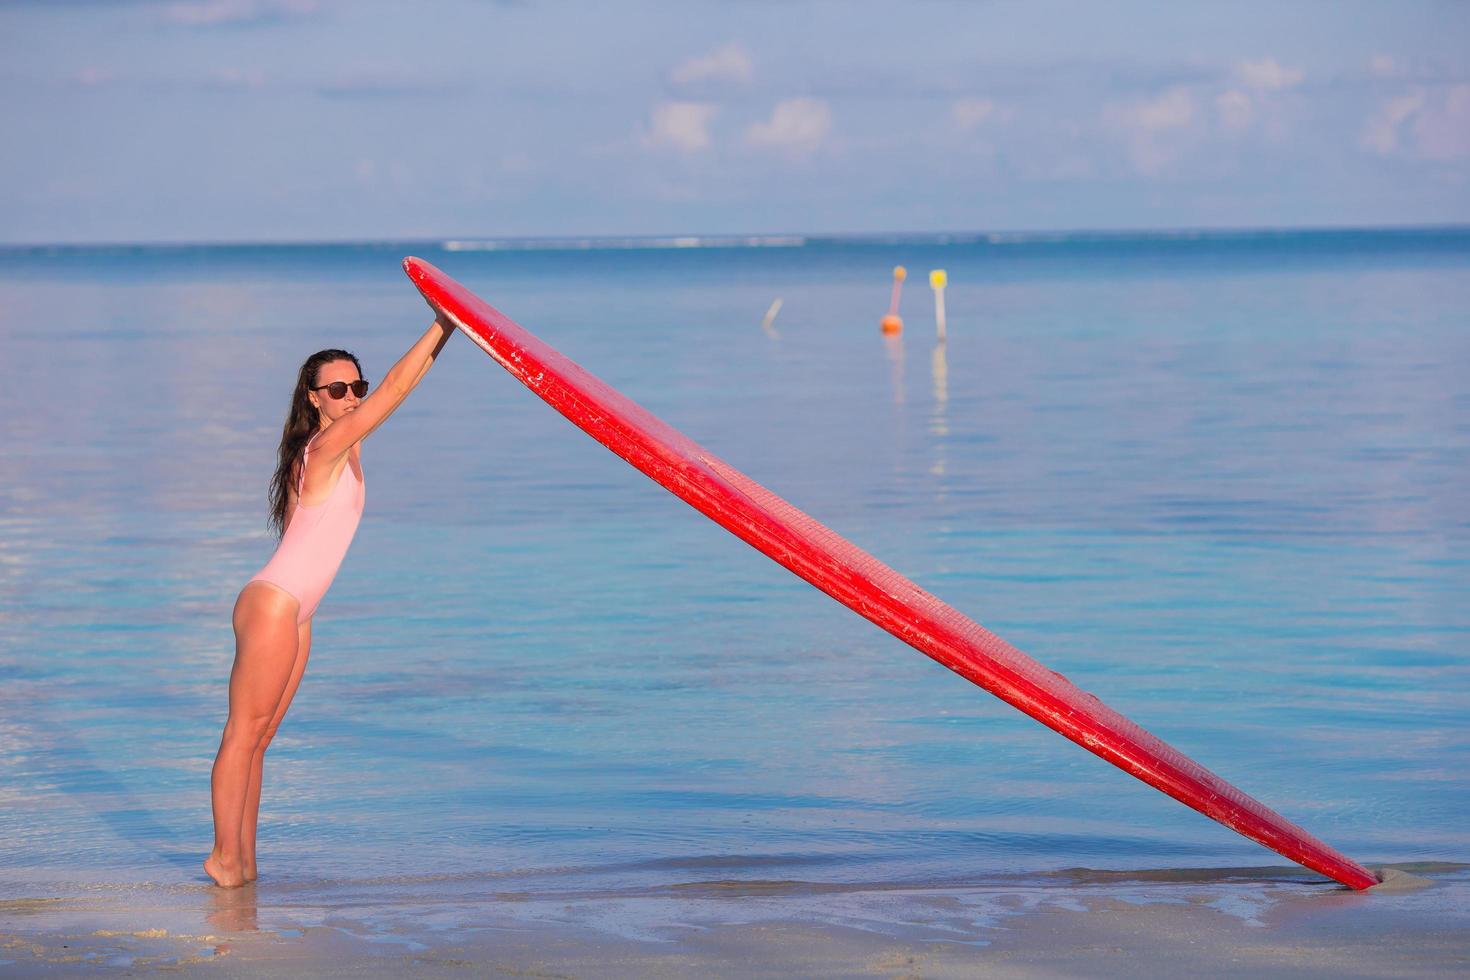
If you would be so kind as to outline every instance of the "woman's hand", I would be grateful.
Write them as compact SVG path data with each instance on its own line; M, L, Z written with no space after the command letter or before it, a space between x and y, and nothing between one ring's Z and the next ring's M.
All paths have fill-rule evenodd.
M441 314L431 324L410 350L388 371L380 385L369 393L356 410L348 413L331 424L324 430L317 445L317 458L335 460L368 435L392 414L428 371L455 328Z

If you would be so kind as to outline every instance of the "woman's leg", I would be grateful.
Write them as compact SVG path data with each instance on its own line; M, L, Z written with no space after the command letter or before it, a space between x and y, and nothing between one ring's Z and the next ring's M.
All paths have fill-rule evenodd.
M263 772L263 757L275 735L300 683L309 657L311 638L311 620L298 626L298 639L296 656L288 682L262 741L253 757L242 819L240 848L243 877L245 881L254 881L257 876L255 855L256 833Z
M203 867L219 886L233 887L244 883L240 850L240 832L253 757L265 734L288 682L296 657L298 638L297 622L298 602L285 591L265 583L249 583L237 599L233 617L237 651L229 682L229 712L212 773L212 796L215 836L214 847Z

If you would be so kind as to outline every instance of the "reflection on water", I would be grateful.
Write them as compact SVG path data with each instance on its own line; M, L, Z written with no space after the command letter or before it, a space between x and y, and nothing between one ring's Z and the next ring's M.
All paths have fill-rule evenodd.
M237 888L224 888L210 887L205 889L209 910L204 919L211 928L224 932L253 932L259 929L259 902L254 881Z
M949 434L946 416L947 406L949 400L947 350L946 341L940 341L935 344L931 356L931 372L933 405L930 432L938 438Z
M891 367L890 376L894 404L901 406L906 401L905 388L905 363L903 333L886 333L881 336L887 358Z
M1470 427L1467 248L1290 248L1269 242L1185 253L1101 247L1020 257L916 244L913 256L872 245L686 252L458 253L429 256L574 358L762 483L1361 861L1456 859L1467 850L1466 713ZM415 397L366 446L372 501L351 554L318 617L312 665L268 759L259 890L462 872L487 891L662 889L698 882L959 883L1059 869L1209 868L1271 861L1270 854L1117 773L844 611L717 529L568 427L470 345L455 341ZM387 251L323 249L283 260L272 251L0 258L0 362L20 366L0 389L0 866L0 897L30 894L37 883L199 882L209 841L208 769L224 712L234 593L269 554L264 497L291 377L306 352L345 344L379 377L426 323L426 312ZM871 288L897 260L949 268L950 344L906 360L901 336L871 343ZM241 895L209 908L231 932L276 925ZM780 344L749 322L776 294L783 298Z
M941 340L936 343L931 355L932 405L929 429L930 434L933 438L932 461L928 472L937 480L936 499L941 501L948 490L945 481L950 432L947 417L949 392L946 342Z
M934 411L933 416L936 421L935 434L939 435L948 434L944 427L944 416L949 397L948 388L948 370L946 341L940 341L935 344L931 356L931 374L933 386Z

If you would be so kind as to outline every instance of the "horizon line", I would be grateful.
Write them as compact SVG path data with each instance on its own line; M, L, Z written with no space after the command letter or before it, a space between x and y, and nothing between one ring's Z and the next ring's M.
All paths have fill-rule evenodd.
M0 251L84 249L313 248L357 246L418 245L444 250L547 249L726 247L799 247L814 242L844 242L883 244L1026 244L1084 240L1240 238L1280 235L1313 235L1387 233L1470 233L1470 222L1406 224L1280 225L1134 227L912 231L708 233L580 234L487 236L454 234L347 238L212 239L108 239L65 241L0 241Z

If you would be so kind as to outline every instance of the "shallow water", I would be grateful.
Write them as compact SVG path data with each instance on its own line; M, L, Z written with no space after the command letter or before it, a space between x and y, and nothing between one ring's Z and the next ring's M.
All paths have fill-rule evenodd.
M1470 232L1443 231L1134 238L810 241L775 246L445 249L442 244L0 250L0 429L5 469L0 506L0 898L37 894L41 883L195 882L210 841L208 773L223 716L234 593L270 554L263 499L289 385L304 354L325 345L354 348L376 380L429 320L397 259L419 253L720 456L1337 848L1364 862L1465 861L1470 653L1470 384ZM521 894L618 892L720 881L946 886L1068 869L1181 869L1282 864L1281 859L1119 773L867 624L717 528L569 426L459 337L416 394L364 448L368 509L348 560L317 616L310 670L268 760L261 870L276 887L506 876ZM885 341L876 329L895 262L910 266L902 339ZM936 346L924 271L948 268L949 344ZM759 322L774 297L784 301L772 338Z

